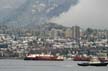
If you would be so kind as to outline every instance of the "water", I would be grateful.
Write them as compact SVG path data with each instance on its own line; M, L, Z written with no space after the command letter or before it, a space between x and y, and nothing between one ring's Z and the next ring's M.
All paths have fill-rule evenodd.
M79 62L69 61L31 61L17 60L0 60L0 71L108 71L108 66L104 67L94 67L90 66L86 67L77 66L77 63Z

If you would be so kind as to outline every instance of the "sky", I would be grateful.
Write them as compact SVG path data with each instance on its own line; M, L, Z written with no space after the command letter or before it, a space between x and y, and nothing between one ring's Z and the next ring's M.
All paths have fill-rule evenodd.
M61 13L66 12L67 12L68 9L70 9L70 7L75 5L80 1L78 0L0 0L0 23L10 25L17 25L21 24L21 27L23 24L23 26L27 25L25 26L29 25L33 26L34 25L45 23L50 19L53 17L58 17Z
M81 28L89 28L87 27L94 28L98 28L107 29L108 27L108 0L79 0L79 3L77 5L73 6L67 11L66 11L58 16L57 16L50 20L52 22L53 22L66 26L70 26L68 27L76 25L83 27ZM27 0L0 0L0 13L3 14L1 13L7 10L4 10L8 8L11 9L16 8L25 2Z
M0 10L2 10L6 8L16 8L25 2L27 0L0 0Z
M94 28L101 29L99 28L103 29L107 29L108 27L108 0L80 0L80 1L76 6L69 8L71 9L67 12L63 13L58 17L51 19L52 22L58 23L65 26L70 26L68 27L76 25L83 27L81 28L86 28L91 27L89 28Z

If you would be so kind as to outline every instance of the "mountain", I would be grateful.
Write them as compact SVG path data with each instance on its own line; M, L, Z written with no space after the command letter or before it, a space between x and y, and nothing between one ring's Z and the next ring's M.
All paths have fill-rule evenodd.
M26 34L27 33L31 33L36 35L45 34L49 34L47 33L53 29L66 30L64 29L68 28L61 25L59 25L55 23L44 23L46 24L41 24L34 27L36 28L17 28L13 27L13 28L6 25L0 25L0 33L2 34L6 33L4 34L11 34L9 35L15 34L13 35L20 36L21 35L22 36Z
M58 23L44 23L46 24L42 24L40 27L41 29L39 30L44 30L42 31L47 30L48 30L48 31L52 29L62 29L67 28L61 25L56 24Z

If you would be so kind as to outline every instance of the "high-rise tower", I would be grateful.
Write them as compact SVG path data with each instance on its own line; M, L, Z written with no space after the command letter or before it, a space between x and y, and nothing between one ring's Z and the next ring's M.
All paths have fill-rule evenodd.
M73 26L72 29L72 38L77 42L79 42L80 38L80 27L78 26Z

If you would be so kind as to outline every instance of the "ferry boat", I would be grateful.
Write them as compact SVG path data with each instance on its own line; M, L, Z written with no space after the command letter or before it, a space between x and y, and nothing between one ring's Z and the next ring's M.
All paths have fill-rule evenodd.
M77 55L73 57L73 61L90 61L90 58L92 57L88 56L81 55Z
M98 57L98 59L102 62L108 62L108 57Z
M85 63L78 63L79 66L107 66L108 64L108 62L101 62L97 57L93 57L89 62Z
M73 60L76 61L91 61L89 60L93 57L91 56L87 56L81 55L77 55L73 57ZM102 62L108 62L108 57L96 57Z
M65 58L61 56L57 56L46 54L31 54L27 55L24 59L25 60L37 60L50 61L63 61L64 59Z

